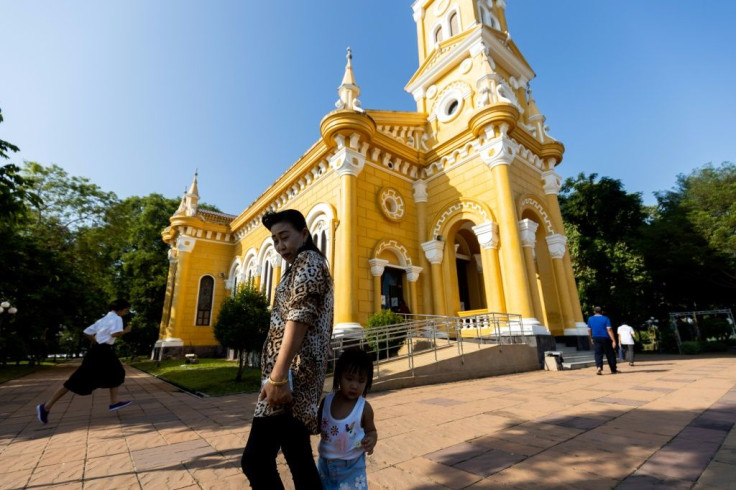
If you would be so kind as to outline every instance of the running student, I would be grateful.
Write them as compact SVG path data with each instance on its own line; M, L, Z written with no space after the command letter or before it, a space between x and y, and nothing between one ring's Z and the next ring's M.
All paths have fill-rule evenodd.
M322 400L319 409L321 439L318 448L319 453L318 468L323 487L327 490L347 488L367 489L365 454L372 454L377 441L377 432L374 422L374 411L365 398L372 384L373 364L371 356L362 350L355 348L344 351L337 362L333 378L333 391Z
M109 410L114 411L130 405L131 401L119 401L118 396L119 386L123 384L125 377L124 368L115 354L113 346L115 339L131 331L131 325L123 327L122 317L128 314L130 307L130 302L120 299L110 303L107 315L85 329L83 333L90 340L91 345L83 360L82 364L52 396L47 402L37 405L36 410L39 421L45 425L48 421L49 413L57 401L70 391L82 396L91 394L96 388L109 388L110 396Z

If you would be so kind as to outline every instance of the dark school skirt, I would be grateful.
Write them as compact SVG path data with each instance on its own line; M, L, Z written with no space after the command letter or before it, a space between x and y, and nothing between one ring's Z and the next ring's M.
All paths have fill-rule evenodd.
M64 384L64 387L76 394L81 395L88 395L98 388L111 388L119 386L123 384L125 377L125 370L115 354L113 346L108 344L94 344L90 348L83 360L82 364L69 378Z

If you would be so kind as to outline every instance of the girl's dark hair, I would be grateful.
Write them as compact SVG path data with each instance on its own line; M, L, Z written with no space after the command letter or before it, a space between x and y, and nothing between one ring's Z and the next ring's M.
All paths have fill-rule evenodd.
M366 396L372 385L373 371L373 361L370 354L357 347L346 349L338 358L333 376L333 391L339 391L340 379L344 373L356 372L366 377L366 384L363 396Z
M108 310L111 311L119 311L128 308L130 308L130 304L127 300L123 299L117 299L113 301L111 301L108 305Z
M325 256L320 249L316 246L308 229L306 221L302 213L294 209L287 209L279 212L267 212L262 218L262 224L270 231L275 224L286 222L290 224L296 231L300 232L306 228L307 228L307 240L304 244L298 251L309 250L315 251L323 257Z

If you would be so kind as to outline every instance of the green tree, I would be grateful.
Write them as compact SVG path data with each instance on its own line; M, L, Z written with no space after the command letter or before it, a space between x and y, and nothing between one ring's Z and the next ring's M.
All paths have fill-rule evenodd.
M168 245L161 239L161 232L169 223L169 219L178 207L178 200L166 198L158 193L143 197L132 196L109 208L105 216L106 225L88 236L86 246L92 254L96 250L108 257L110 278L112 282L113 296L127 298L131 303L131 309L135 313L130 322L133 327L131 333L123 337L123 345L128 346L132 354L143 354L150 351L158 336L169 267L167 255Z
M9 159L8 151L14 152L18 152L19 148L11 143L0 139L0 157L5 159ZM2 111L0 108L0 125L4 119L2 115Z
M646 258L646 266L653 279L654 301L663 317L670 311L704 310L714 308L733 307L733 291L736 286L736 250L730 248L734 242L729 237L728 228L732 239L736 234L736 206L733 201L736 195L736 172L733 164L727 162L718 168L708 165L693 171L689 176L679 175L677 186L671 190L656 194L658 204L651 214L648 225L645 231L642 250Z
M244 354L249 351L260 350L266 337L270 322L269 304L267 297L250 283L246 283L240 287L233 296L224 300L214 327L214 334L218 341L224 346L235 350L238 358L238 369L235 381L241 381L244 361Z
M642 229L646 222L640 194L627 193L620 181L606 177L598 179L597 174L586 175L581 173L576 179L569 178L563 184L559 198L575 275L584 312L590 312L595 305L603 306L614 321L638 322L646 315L651 279L645 267L644 257L639 250Z

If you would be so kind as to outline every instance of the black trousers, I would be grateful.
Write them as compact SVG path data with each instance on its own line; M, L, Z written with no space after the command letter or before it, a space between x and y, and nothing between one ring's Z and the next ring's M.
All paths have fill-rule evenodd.
M611 372L613 373L617 371L617 367L616 354L613 348L611 338L593 337L594 347L594 353L596 368L603 369L603 358L604 352Z
M253 490L279 490L284 488L277 470L276 459L279 449L281 449L291 472L296 490L303 490L321 489L322 485L314 459L310 442L310 435L304 424L288 414L265 417L255 417L252 422L251 431L241 459L241 466L250 483Z

